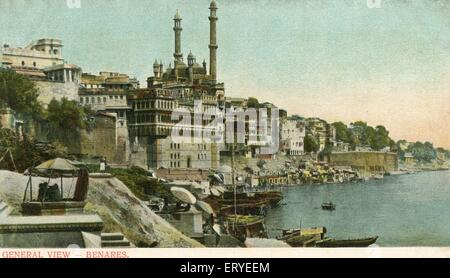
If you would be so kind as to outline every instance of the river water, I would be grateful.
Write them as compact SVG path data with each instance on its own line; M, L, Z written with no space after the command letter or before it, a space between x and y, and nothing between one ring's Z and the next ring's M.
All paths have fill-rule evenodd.
M371 180L366 182L339 184L291 186L283 188L284 198L279 207L269 210L265 222L270 237L275 237L281 234L281 229L324 226L327 228L327 235L338 239L359 238L378 235L377 245L386 247L403 246L450 246L450 171L436 171L386 177L382 180ZM321 203L331 201L336 204L336 211L326 211L321 209Z

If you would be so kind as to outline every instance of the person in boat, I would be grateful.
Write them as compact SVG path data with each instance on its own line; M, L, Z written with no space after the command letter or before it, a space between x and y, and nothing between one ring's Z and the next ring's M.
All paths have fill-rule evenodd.
M61 192L57 184L56 183L51 186L49 186L45 195L45 200L43 201L53 202L57 202L62 200L61 196Z
M43 182L39 184L38 197L37 201L41 202L45 201L46 193L48 189L48 184L47 182Z

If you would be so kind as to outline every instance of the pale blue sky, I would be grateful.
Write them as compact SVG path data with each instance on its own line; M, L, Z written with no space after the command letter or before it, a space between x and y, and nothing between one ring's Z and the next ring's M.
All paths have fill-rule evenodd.
M228 96L253 96L270 101L292 113L308 116L320 116L330 121L341 120L348 122L361 119L373 124L385 124L396 139L403 138L410 140L430 140L439 145L450 147L450 103L450 0L381 0L381 8L369 9L365 0L297 0L218 0L218 78L225 82ZM12 46L20 46L42 37L62 38L64 45L63 54L67 61L81 66L86 73L104 70L120 71L138 77L143 86L147 76L152 75L152 65L155 58L162 59L166 66L172 60L173 46L172 16L178 8L183 18L182 48L185 56L191 49L200 63L204 57L208 63L209 21L208 0L81 0L81 9L68 9L65 0L0 0L0 44L8 43Z

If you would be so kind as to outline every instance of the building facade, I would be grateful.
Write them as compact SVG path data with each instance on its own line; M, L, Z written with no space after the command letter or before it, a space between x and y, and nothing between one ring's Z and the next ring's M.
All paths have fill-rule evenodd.
M128 96L128 104L131 108L128 120L130 136L134 141L133 150L144 150L146 154L146 162L150 168L193 168L202 169L217 168L219 161L219 153L217 145L211 139L215 132L216 128L213 124L213 119L225 94L224 84L217 82L216 57L217 46L216 37L217 5L213 0L210 5L210 69L208 74L207 65L204 59L201 66L192 52L187 55L187 64L184 59L181 44L182 18L178 10L175 15L173 28L175 37L174 59L166 69L161 61L155 60L153 67L153 75L147 79L147 89L134 89ZM174 134L191 139L180 142ZM173 116L174 110L180 117Z
M114 117L115 125L115 131L114 136L116 153L113 162L121 164L129 162L131 154L131 149L129 132L127 120L132 107L128 105L128 96L130 91L139 88L139 82L134 78L132 78L125 74L114 72L100 72L99 75L87 74L83 74L80 81L79 98L79 103L84 106L88 106L94 111L103 113Z
M319 118L306 118L306 134L311 136L315 139L319 146L319 151L324 150L326 146L332 146L332 147L336 145L336 131L335 127L323 120Z
M282 120L281 122L280 145L280 149L288 155L293 156L302 155L304 152L304 147L305 127L305 123L303 119L295 117L288 117Z
M82 69L75 65L66 63L63 58L62 53L62 41L58 39L44 38L33 42L25 47L12 47L6 43L1 49L0 60L2 67L13 71L28 78L34 82L39 91L39 99L45 106L53 99L59 100L64 97L70 100L76 100L78 91L79 82L81 78Z
M82 75L80 83L79 96L79 101L81 105L88 106L95 111L102 111L116 114L118 121L118 127L127 127L127 114L132 109L128 104L127 97L130 91L139 88L139 82L134 78L132 78L125 74L114 72L100 72L99 75L88 74L86 73Z

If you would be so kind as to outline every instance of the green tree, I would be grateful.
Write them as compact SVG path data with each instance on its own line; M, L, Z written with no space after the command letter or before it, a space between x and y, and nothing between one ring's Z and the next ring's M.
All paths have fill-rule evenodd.
M62 98L60 102L54 99L50 102L47 108L47 120L56 127L65 129L84 128L87 126L85 120L87 116L88 111L82 107L81 107L74 101L69 100L66 98Z
M366 144L366 132L367 124L366 122L358 121L350 124L351 134L352 132L351 141L352 145L362 145Z
M323 150L319 153L319 159L323 161L326 157L332 153L333 149L332 145L328 144L327 144Z
M383 125L379 125L374 128L370 126L365 122L361 121L358 121L351 124L350 128L349 143L354 147L360 145L366 145L370 147L375 150L380 150L386 147L393 146L396 144L389 136L389 132Z
M304 141L304 147L305 151L310 153L311 152L317 152L319 149L319 145L314 137L310 135L306 135Z
M41 104L38 100L38 91L34 84L27 78L12 71L4 70L0 70L0 105L4 107L8 107L17 112L22 114L29 115L35 118L40 118L44 112Z
M250 108L259 108L259 103L258 99L257 99L253 97L249 97L247 101L247 106Z
M408 146L407 151L407 152L411 152L415 159L421 162L430 162L435 159L436 159L437 155L437 153L432 144L433 143L427 142L424 143L420 142L415 142L415 143Z
M379 150L389 146L391 145L391 139L389 136L389 132L384 126L380 125L379 125L375 128L375 132L370 140L371 144L370 143L371 148L375 150Z
M332 123L332 126L335 127L336 131L336 137L337 141L345 142L346 143L350 143L351 141L351 132L346 125L342 122L336 122Z

